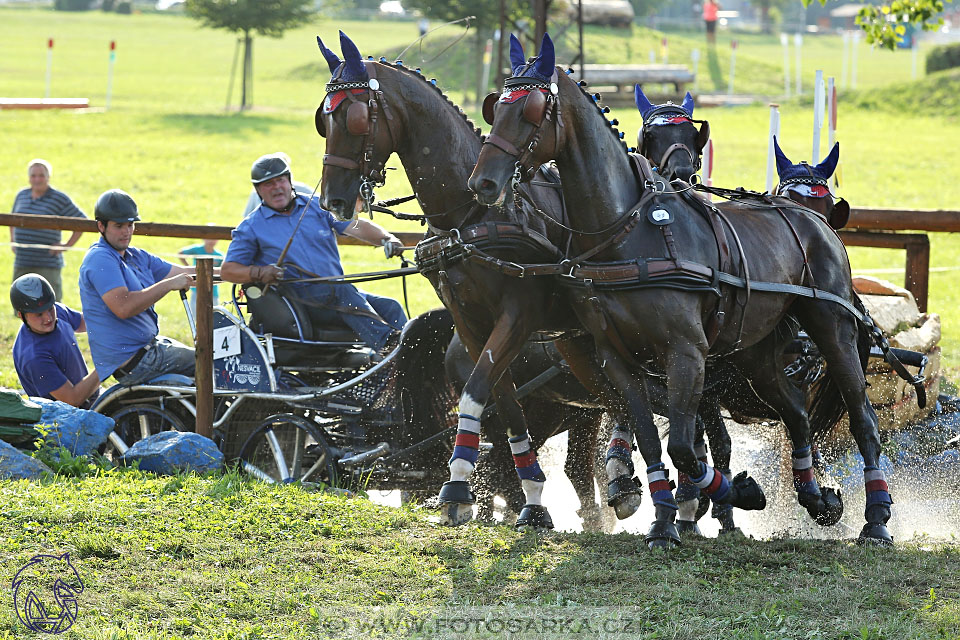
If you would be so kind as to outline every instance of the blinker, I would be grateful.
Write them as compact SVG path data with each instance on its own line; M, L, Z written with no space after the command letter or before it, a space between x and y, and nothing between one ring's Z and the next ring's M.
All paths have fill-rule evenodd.
M357 101L348 106L346 116L346 123L348 132L352 135L367 135L370 130L369 113L367 103Z
M494 108L500 97L499 92L492 92L486 96L482 104L482 116L485 122L490 125L493 125L494 117Z
M326 137L325 112L324 106L322 105L316 110L315 117L315 127L319 135L324 138Z
M546 98L541 90L533 89L527 96L524 103L522 114L523 118L531 124L538 126L541 124L544 118L546 107Z

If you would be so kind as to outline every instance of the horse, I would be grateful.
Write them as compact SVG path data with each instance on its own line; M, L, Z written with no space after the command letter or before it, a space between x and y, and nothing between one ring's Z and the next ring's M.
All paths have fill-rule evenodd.
M774 199L764 216L755 204L733 201L716 206L672 186L653 174L645 160L628 153L621 134L604 118L595 100L556 66L552 41L545 33L539 55L527 63L518 40L511 38L512 73L493 109L494 123L468 182L482 204L498 201L513 178L525 179L536 166L553 159L559 169L573 233L563 279L576 315L594 337L596 350L605 372L636 416L638 446L645 461L656 517L646 537L649 547L670 547L680 543L675 521L677 506L670 487L641 372L665 378L670 424L667 451L676 467L716 501L751 510L765 506L761 488L743 472L731 481L697 458L694 446L696 412L702 395L707 358L734 361L744 350L770 337L788 312L798 318L828 364L833 379L824 392L838 394L850 417L850 428L865 462L867 503L859 543L892 544L887 526L892 502L883 473L877 466L880 447L876 416L866 397L864 367L874 326L853 293L849 261L839 236L821 216L786 199ZM761 398L789 400L796 394L780 387L778 376L752 379ZM795 473L801 466L812 467L808 433L793 433ZM815 498L817 511L831 510L812 476L804 490ZM765 366L776 366L776 352L767 351ZM612 460L607 473L622 472ZM778 411L796 411L787 401Z
M501 431L482 415L488 398L492 395L500 422L510 437L509 446L523 493L508 494L508 502L519 514L516 525L551 529L553 521L540 499L545 477L536 459L536 449L550 436L569 429L568 459L565 468L581 502L580 514L587 529L600 527L600 514L594 498L593 451L604 407L569 375L554 348L526 344L534 330L552 330L555 338L564 327L551 327L550 317L560 298L551 279L518 278L500 273L517 258L551 260L559 256L560 227L550 228L542 218L527 215L511 201L499 206L480 206L465 185L481 148L481 135L460 109L418 71L384 59L364 61L353 42L340 32L342 60L318 39L318 44L332 74L326 96L314 119L319 134L327 139L320 193L324 207L342 220L352 218L358 195L370 202L373 187L384 183L384 165L391 154L397 152L424 213L430 236L417 247L417 263L453 316L458 336L447 351L450 379L465 378L450 476L440 492L442 522L455 526L470 521L476 496L467 482L477 462L479 434ZM558 220L563 216L556 176L545 170L530 190L530 200ZM520 405L514 383L527 383L546 370L560 375ZM567 362L590 356L588 348L579 357L572 338L560 345ZM490 459L497 462L509 456L502 440L495 437ZM527 432L525 412L537 417ZM493 244L499 245L486 253L481 248Z

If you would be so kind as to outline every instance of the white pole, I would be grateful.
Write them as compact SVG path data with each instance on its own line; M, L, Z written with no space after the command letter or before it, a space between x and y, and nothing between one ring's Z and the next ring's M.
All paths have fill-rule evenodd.
M829 126L828 130L830 150L832 149L836 140L836 135L838 114L837 93L834 78L830 77L828 81L828 104L829 102L828 115ZM831 192L835 194L838 187L841 173L840 163L839 160L832 179L828 182Z
M772 193L776 174L775 158L774 139L775 136L779 137L779 117L778 104L770 103L770 125L768 139L768 151L767 166L766 193Z
M656 54L654 50L650 48L649 54L649 58L650 64L655 64L656 62Z
M795 63L796 95L802 95L802 49L803 39L802 34L798 33L794 35L795 55Z
M848 69L850 54L849 50L850 40L850 32L845 29L842 33L842 50L841 73L841 86L846 89L849 88L849 76Z
M819 163L820 159L820 137L823 124L824 100L823 71L817 69L815 73L814 98L813 144L811 163L815 165Z
M858 30L853 32L853 36L851 58L851 89L857 89L857 52L860 39L860 31Z
M487 39L483 54L483 69L480 95L485 95L489 88L489 83L490 69L492 57L493 39Z
M668 64L668 39L664 36L661 41L661 50L662 60L663 64Z
M714 148L712 139L709 139L702 152L702 163L703 183L707 186L712 186L712 176L714 153ZM706 195L708 199L712 200L711 194L707 193Z
M738 46L737 40L731 40L731 47L730 70L728 88L728 95L733 95L734 91L735 68L736 54Z
M53 38L48 38L47 49L47 58L45 84L45 99L50 97L51 91L52 60L52 53L54 41Z
M694 74L694 94L699 94L699 67L700 51L698 48L694 48L691 53L693 70Z
M112 92L112 83L114 66L116 54L115 51L115 41L111 40L109 52L108 73L107 89L106 96L105 109L109 111Z
M781 32L780 36L780 40L783 47L784 65L784 93L785 97L790 97L791 93L790 73L789 69L790 65L789 60L789 39L787 34Z

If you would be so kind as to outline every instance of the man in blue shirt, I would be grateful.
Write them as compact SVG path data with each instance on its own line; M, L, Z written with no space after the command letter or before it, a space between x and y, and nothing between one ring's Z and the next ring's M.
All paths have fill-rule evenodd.
M80 268L79 286L84 315L88 327L89 343L94 365L101 379L111 376L126 385L140 384L162 374L172 373L193 376L195 365L195 350L169 338L159 336L158 317L152 306L168 292L187 289L193 282L194 268L174 265L130 245L134 230L134 223L140 219L135 201L123 190L115 189L103 193L97 200L95 214L101 237L88 251Z
M294 193L289 163L279 153L260 157L251 167L251 180L262 201L261 205L242 221L234 231L221 271L223 280L240 283L271 283L282 279L343 275L335 234L345 234L375 245L382 245L387 257L401 255L403 247L397 238L372 221L362 220L338 222L325 210L320 207L318 199ZM314 283L283 285L292 295L309 301L308 307L312 317L328 322L338 317L370 347L382 353L388 352L397 344L400 331L406 322L406 316L397 300L364 292L349 284ZM283 265L276 265L287 246Z
M86 327L82 314L56 302L54 289L46 279L37 274L25 274L14 281L10 290L11 304L23 322L13 347L14 366L26 395L59 400L80 408L88 408L99 395L99 378L95 370L89 373L76 341L75 332L84 332Z

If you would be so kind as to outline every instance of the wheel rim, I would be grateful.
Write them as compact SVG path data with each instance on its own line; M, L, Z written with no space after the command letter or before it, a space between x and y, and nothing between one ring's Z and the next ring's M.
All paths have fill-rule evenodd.
M278 483L298 482L336 486L336 466L330 450L318 428L310 422L291 413L268 417L251 435L242 448L240 455L241 467L249 474L265 482Z
M114 431L128 447L149 436L165 431L183 431L187 430L180 418L170 411L151 405L141 405L137 404L123 407L109 415L115 422ZM109 442L103 454L114 457L118 455L116 448Z

